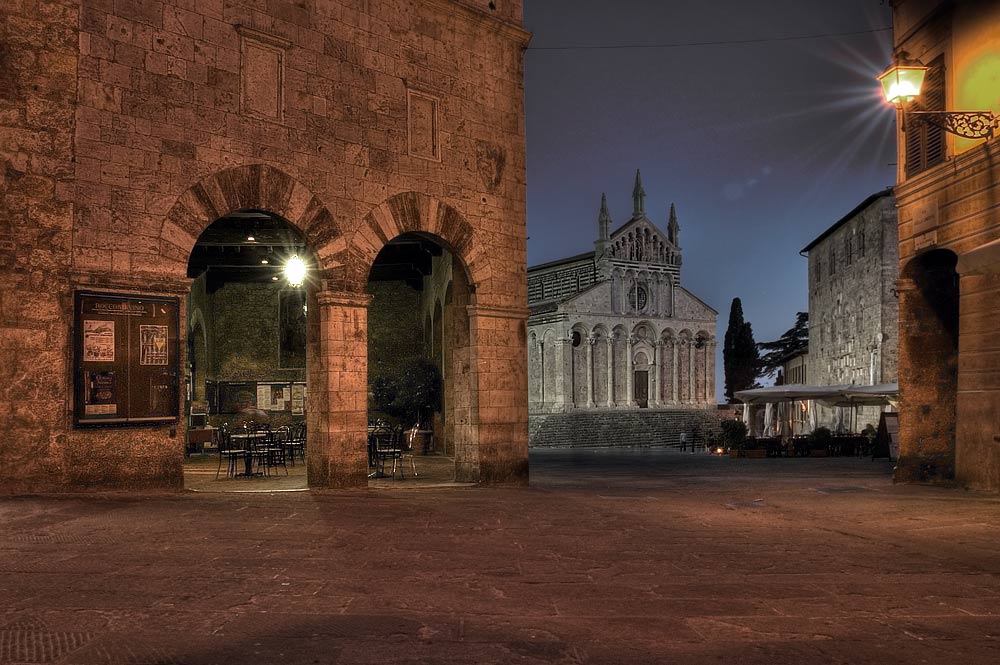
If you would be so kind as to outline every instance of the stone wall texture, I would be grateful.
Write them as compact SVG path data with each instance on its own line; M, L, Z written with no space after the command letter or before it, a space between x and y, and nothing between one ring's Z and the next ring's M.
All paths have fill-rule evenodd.
M469 470L476 480L506 482L526 478L527 434L523 52L528 36L520 26L520 3L461 0L315 0L306 2L241 0L43 0L0 4L0 260L8 286L0 298L4 379L0 404L8 430L19 433L0 444L0 492L53 491L69 489L180 488L183 429L168 427L92 431L72 429L71 294L75 288L188 296L187 260L200 232L225 213L250 208L276 213L302 232L320 264L310 315L310 485L322 487L354 486L364 483L367 273L381 246L400 233L415 231L436 235L461 261L471 277L469 375L474 378L469 426L483 464Z
M1000 138L969 140L947 135L947 162L910 176L900 167L896 194L899 208L900 300L900 457L895 477L901 481L957 483L970 488L1000 492L1000 342L997 333L1000 257L989 251L989 243L1000 240ZM1000 51L1000 7L987 0L962 0L954 2L903 3L894 9L898 49L929 63L941 56L948 71L946 90L948 109L982 109L1000 113L1000 100L996 95L997 55ZM899 165L906 164L906 146L901 133Z
M809 250L809 350L806 374L808 384L816 385L896 383L898 378L898 301L894 292L898 275L898 231L895 199L889 194L876 199L843 223ZM878 426L881 408L865 407L857 409L855 427L859 431L869 424ZM834 410L820 406L817 424L833 428L835 419Z

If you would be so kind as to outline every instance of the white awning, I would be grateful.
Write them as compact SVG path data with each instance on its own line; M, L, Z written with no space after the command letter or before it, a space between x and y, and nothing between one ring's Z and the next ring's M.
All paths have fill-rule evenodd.
M740 391L735 392L735 398L746 404L770 404L791 401L816 400L827 406L859 406L895 404L898 400L898 384L863 385L845 384L829 386L786 385Z

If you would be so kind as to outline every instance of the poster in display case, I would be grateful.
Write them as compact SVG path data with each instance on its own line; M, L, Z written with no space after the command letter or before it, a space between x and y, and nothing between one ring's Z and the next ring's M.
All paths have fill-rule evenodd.
M180 407L179 382L179 302L176 298L77 291L74 300L74 425L80 427L158 424L178 422Z

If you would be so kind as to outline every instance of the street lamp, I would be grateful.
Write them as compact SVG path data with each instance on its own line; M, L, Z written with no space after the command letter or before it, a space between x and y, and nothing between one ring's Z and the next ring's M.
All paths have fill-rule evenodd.
M903 113L904 119L908 117L933 125L955 135L970 139L992 138L997 118L989 111L926 111L908 110L906 106L920 95L926 73L929 69L918 61L910 60L903 55L898 61L892 64L878 77L886 101L894 105Z
M284 273L286 278L291 286L296 287L302 286L307 270L305 262L299 256L295 255L288 259L284 267Z

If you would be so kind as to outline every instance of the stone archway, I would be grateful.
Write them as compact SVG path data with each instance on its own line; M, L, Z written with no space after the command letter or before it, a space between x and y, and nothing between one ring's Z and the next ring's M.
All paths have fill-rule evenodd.
M307 378L309 407L306 411L309 486L329 487L329 446L330 414L343 408L327 380L329 361L342 352L337 341L320 336L319 303L327 284L345 282L349 265L347 237L323 202L307 187L285 172L266 164L257 163L228 168L200 180L179 196L164 218L159 231L159 255L156 271L186 278L188 263L199 237L216 221L234 213L247 210L259 211L280 219L300 234L314 260L316 272L306 296L308 311L317 313L307 318ZM193 323L182 327L186 335L193 329ZM181 348L187 348L186 340L182 340Z
M286 173L266 164L250 164L222 170L196 183L180 195L163 220L159 235L162 268L177 275L186 274L188 258L199 236L217 219L240 210L262 210L280 217L302 233L320 263L320 271L326 280L343 280L346 274L347 244L345 235L328 209L309 189Z
M453 255L467 288L465 293L454 292L454 303L444 302L446 320L448 307L460 307L468 317L469 345L447 366L460 365L469 377L469 388L461 403L448 406L449 415L459 408L469 415L466 422L457 414L452 419L456 443L478 452L465 456L476 463L457 474L463 479L489 483L520 484L527 481L527 426L526 311L484 305L480 299L492 291L492 272L487 251L471 225L452 207L432 197L414 192L403 192L382 203L365 216L340 253L330 254L318 249L321 257L336 256L337 265L326 268L326 289L315 295L320 314L315 339L328 341L326 347L317 349L322 360L310 374L313 383L330 387L321 404L309 402L318 421L323 424L323 454L310 457L310 486L355 487L367 486L367 320L370 297L365 293L369 272L379 254L390 241L404 234L421 234L439 243ZM480 355L481 344L489 347L488 358ZM339 237L325 247L338 248ZM484 390L489 407L482 407Z
M955 476L956 438L956 414L958 390L959 311L959 289L956 269L957 257L952 251L938 249L922 254L909 261L902 271L896 288L900 298L899 362L900 396L905 408L900 410L900 447L895 479L903 481L951 481Z

